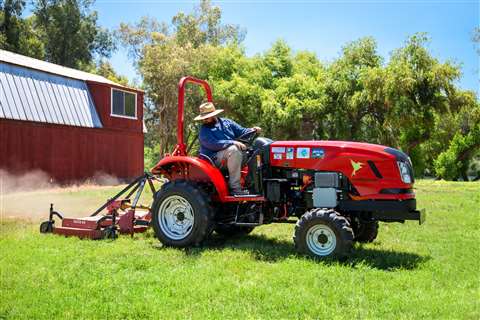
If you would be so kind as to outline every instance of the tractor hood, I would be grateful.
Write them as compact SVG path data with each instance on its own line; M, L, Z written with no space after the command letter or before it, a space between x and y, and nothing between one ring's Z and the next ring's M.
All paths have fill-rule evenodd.
M372 157L386 159L395 159L397 156L385 150L396 150L381 145L366 143L343 141L328 141L320 140L318 141L276 141L271 144L271 150L272 154L279 153L275 151L283 151L282 147L285 147L285 153L287 152L286 148L290 149L294 148L293 158L290 150L289 158L296 159L322 159L326 157L335 155L336 156Z
M361 184L370 185L375 181L375 185L379 186L384 185L384 188L390 188L394 185L404 188L410 188L413 183L413 172L410 161L407 155L400 151L395 149L380 145L365 143L341 141L276 141L270 144L270 162L272 167L313 170L320 171L340 172L359 187ZM402 182L399 169L399 162L403 162L408 166L410 174L411 182L407 183ZM369 193L373 190L359 190L361 194Z

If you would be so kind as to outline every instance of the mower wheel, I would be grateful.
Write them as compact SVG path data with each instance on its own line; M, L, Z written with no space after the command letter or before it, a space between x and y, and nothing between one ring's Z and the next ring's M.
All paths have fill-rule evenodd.
M218 234L224 237L233 237L244 236L250 234L254 229L254 227L237 226L233 225L216 225L214 231Z
M156 194L154 202L152 206L152 224L157 237L165 246L180 247L185 247L198 245L211 233L213 216L214 210L210 207L209 198L203 190L193 183L182 180L174 180L163 185L161 190Z
M364 222L354 221L356 222L352 223L352 227L354 234L354 241L364 243L368 243L373 242L376 238L378 234L378 230L379 226L378 221L374 221Z
M304 214L298 221L296 225L293 239L297 250L302 253L307 254L315 258L343 258L350 253L352 246L352 242L354 237L353 232L347 219L339 214L335 211L330 209L312 209Z
M118 236L114 227L107 227L103 230L102 231L102 238L105 239L116 239Z
M54 221L45 221L40 224L40 233L49 233L53 232L53 225Z

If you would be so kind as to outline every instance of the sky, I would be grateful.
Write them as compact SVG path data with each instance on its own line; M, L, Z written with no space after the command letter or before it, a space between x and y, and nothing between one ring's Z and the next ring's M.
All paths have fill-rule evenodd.
M391 51L404 45L407 37L417 32L427 32L431 39L428 47L431 53L442 62L449 60L461 65L462 76L458 84L461 88L479 92L479 55L472 40L473 29L479 26L480 1L464 0L455 1L435 0L421 0L417 1L405 0L325 1L319 0L281 1L226 0L211 2L222 9L222 23L237 24L246 30L246 37L243 44L249 56L266 51L276 39L284 39L294 51L306 50L315 52L322 61L328 62L339 56L342 46L351 41L367 36L372 36L377 42L379 53L388 61ZM116 29L121 22L134 23L144 16L153 17L160 21L170 22L172 17L180 11L188 13L197 5L198 1L126 0L97 0L92 8L98 12L100 26ZM126 49L121 48L111 57L111 63L117 72L139 83L140 79L126 53Z

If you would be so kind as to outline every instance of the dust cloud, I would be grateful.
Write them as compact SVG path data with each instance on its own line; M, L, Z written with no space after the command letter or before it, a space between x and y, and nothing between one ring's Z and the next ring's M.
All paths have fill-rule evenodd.
M40 171L33 171L20 175L14 175L0 169L0 220L7 219L20 219L34 221L47 220L50 206L53 202L55 210L67 216L86 216L90 214L100 206L107 198L113 186L119 185L122 182L110 175L101 172L96 174L91 178L76 184L65 185L61 185L57 183L44 172Z

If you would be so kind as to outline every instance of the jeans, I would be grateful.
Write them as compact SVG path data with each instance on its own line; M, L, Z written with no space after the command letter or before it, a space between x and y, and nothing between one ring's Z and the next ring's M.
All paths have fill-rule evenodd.
M241 176L241 167L243 155L240 149L234 145L230 146L217 152L216 157L215 164L219 167L221 166L222 162L226 161L227 166L229 174L229 180L228 184L231 191L236 192L241 190L240 178Z

